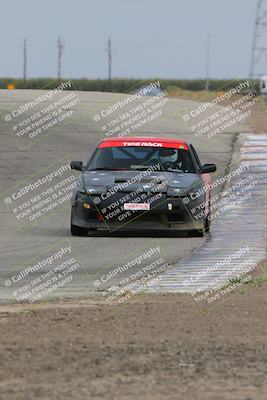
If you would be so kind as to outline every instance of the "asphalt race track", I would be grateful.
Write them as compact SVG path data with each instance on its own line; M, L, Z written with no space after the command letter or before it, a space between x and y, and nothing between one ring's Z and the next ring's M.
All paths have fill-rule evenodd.
M76 274L76 279L65 287L55 292L53 296L63 295L68 296L76 295L85 296L93 291L92 278L108 268L136 257L149 249L159 245L164 253L165 260L170 266L187 257L204 242L207 238L163 237L149 237L145 234L133 237L99 235L92 237L71 237L70 232L70 209L69 202L62 208L54 212L49 218L39 221L32 227L17 221L4 200L14 187L22 187L41 171L57 164L59 160L81 160L86 161L97 143L104 135L100 130L96 115L127 95L93 92L77 92L78 101L71 116L39 137L29 141L17 137L10 121L6 115L33 99L41 95L45 91L19 90L10 91L0 90L0 111L2 117L0 121L0 157L1 169L0 180L2 197L0 205L1 221L1 254L0 277L1 292L0 300L15 300L11 290L5 282L13 272L19 273L34 260L35 264L44 258L50 248L58 249L70 245L79 262L81 273ZM203 163L216 163L218 168L214 178L224 176L231 160L234 144L238 133L246 131L246 127L241 125L232 127L232 131L209 138L205 135L197 136L189 132L190 126L184 122L182 117L189 109L198 107L198 103L176 99L168 99L162 114L136 131L135 135L152 136L173 136L191 140L197 149ZM22 115L24 119L34 114L31 108ZM44 102L41 107L48 106L50 102Z

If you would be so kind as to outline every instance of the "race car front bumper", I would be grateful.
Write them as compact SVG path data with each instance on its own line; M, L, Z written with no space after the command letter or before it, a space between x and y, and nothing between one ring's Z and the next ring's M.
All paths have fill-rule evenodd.
M79 194L72 205L72 210L71 223L76 226L90 230L106 230L112 232L119 230L159 230L176 231L203 230L204 226L204 218L197 217L194 211L200 206L201 200L197 199L186 204L183 197L170 197L163 193L156 193L149 199L150 209L145 211L139 210L130 211L125 210L125 199L127 198L124 193L118 193L112 197L112 201L109 199L103 200L97 195Z

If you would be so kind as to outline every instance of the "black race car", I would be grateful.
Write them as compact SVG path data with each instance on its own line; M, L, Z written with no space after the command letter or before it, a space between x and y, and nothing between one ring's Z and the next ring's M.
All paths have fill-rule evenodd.
M216 171L216 166L212 164L202 165L192 144L172 138L134 137L118 138L101 140L88 163L84 167L82 161L71 161L71 168L83 172L73 194L71 208L71 234L76 235L86 235L88 231L105 230L111 232L122 230L130 231L135 230L150 231L148 230L186 231L190 234L203 236L204 232L209 230L210 222L210 189L211 181L209 173Z

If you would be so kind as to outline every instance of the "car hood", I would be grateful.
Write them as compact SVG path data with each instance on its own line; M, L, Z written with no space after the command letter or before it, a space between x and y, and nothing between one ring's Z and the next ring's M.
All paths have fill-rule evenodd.
M94 194L103 193L113 188L117 188L117 191L124 192L130 192L142 187L144 191L149 191L150 185L158 186L157 191L166 192L168 187L181 188L187 190L197 189L202 186L202 181L198 175L193 173L182 173L158 171L148 174L147 171L85 171L82 176L76 189L84 191Z

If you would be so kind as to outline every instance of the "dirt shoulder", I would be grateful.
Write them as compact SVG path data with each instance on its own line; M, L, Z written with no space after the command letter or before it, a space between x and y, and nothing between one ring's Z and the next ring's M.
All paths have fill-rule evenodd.
M190 295L144 295L136 296L126 304L114 306L105 303L99 299L92 299L51 303L30 306L26 305L0 306L0 327L1 341L0 350L1 368L0 399L8 400L41 399L139 399L223 399L232 400L265 399L267 388L267 326L266 322L267 286L265 279L256 278L256 286L249 284L240 292L236 292L225 302L207 307L196 304Z

